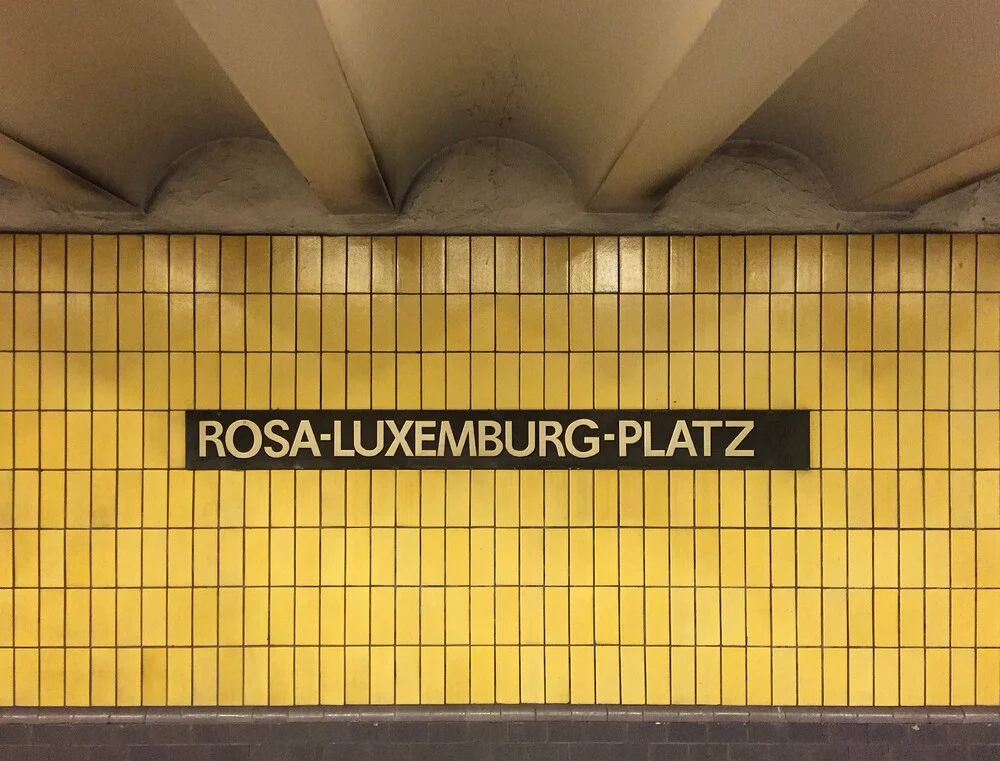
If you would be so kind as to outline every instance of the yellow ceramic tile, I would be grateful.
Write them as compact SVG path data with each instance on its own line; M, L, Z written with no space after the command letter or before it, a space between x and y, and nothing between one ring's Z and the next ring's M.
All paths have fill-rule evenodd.
M701 293L719 291L719 259L720 253L718 236L699 236L695 241L695 290Z
M66 286L68 291L83 291L90 292L92 285L91 241L90 236L76 235L68 235L66 243ZM162 258L158 256L158 249L155 243L149 248L149 256L145 256L147 269L150 274L149 285L156 286L158 290L165 290L166 280L153 276L153 272L162 272L165 277L165 254Z
M399 351L415 351L420 349L421 333L421 301L419 296L411 295L400 295L395 299L396 313L395 319L396 327L396 342ZM339 348L334 338L338 333L343 334L344 328L337 325L346 324L346 313L340 305L324 303L323 313L324 325L324 344L331 349Z
M948 290L950 286L951 274L951 235L926 235L925 240L925 286L928 291Z
M594 339L594 348L599 351L613 351L619 348L620 342L620 336L618 328L619 320L619 297L611 295L599 294L594 297L593 304Z
M521 331L520 320L518 309L520 302L516 296L496 296L495 304L496 312L496 346L498 351L518 351Z
M249 236L245 239L244 248L246 270L245 271L245 285L247 292L264 293L270 291L271 277L271 242L269 238L262 236Z
M518 260L519 268L519 284L521 293L537 293L543 291L545 287L544 280L545 274L544 239L537 237L523 237L518 240L519 254Z
M620 652L619 648L598 645L595 649L596 697L598 702L614 704L621 702L621 673Z
M674 293L692 291L694 276L693 269L694 239L689 236L672 236L669 240L669 290Z
M169 239L169 276L168 286L171 291L192 291L194 286L194 241L193 236L183 235L171 235ZM94 280L95 290L98 284L97 271L98 256L95 246L94 257L95 276Z
M440 236L423 236L420 243L421 293L444 293L445 269L445 239Z
M495 347L495 296L478 294L471 297L470 306L470 325L469 330L472 351L492 351Z
M449 295L445 300L446 318L446 346L448 351L466 351L470 350L471 334L471 323L470 298L465 295ZM375 307L373 302L373 313Z
M519 252L518 239L510 237L498 237L493 240L493 279L497 292L514 293L519 292Z
M228 235L221 238L220 249L221 291L225 293L243 292L246 284L246 239L241 236L232 236Z
M873 237L868 235L848 235L847 240L847 290L855 292L871 291L873 287Z
M923 294L901 293L899 298L898 317L899 347L904 350L922 350L925 342L925 306Z
M105 235L94 235L92 249L93 283L94 291L111 292L119 290L118 277L118 246L119 242L117 236Z
M9 293L0 293L0 332L0 350L9 351L14 349L14 322L13 318L14 310L14 303L13 294Z
M61 350L65 348L65 297L61 294L42 294L40 300L40 343L39 348L43 350Z
M40 298L39 293L19 293L14 295L13 326L14 348L22 350L37 350L40 346L40 318L39 314Z
M619 242L617 238L603 237L597 237L594 241L594 290L600 292L617 292L619 288L619 254L618 250Z
M874 235L873 246L873 286L875 291L896 291L899 286L899 240L897 236L884 234Z
M0 234L0 290L9 291L13 289L14 281L14 237L11 233Z
M949 321L936 319L925 319L924 340L924 348L928 350L946 350L950 348L950 338ZM939 315L950 312L951 294L945 293L926 293L924 300L925 316Z
M40 264L40 283L42 291L62 291L66 289L66 235L42 235L41 241ZM134 281L123 278L121 285L121 290L135 290ZM128 246L129 242L137 240L134 236L124 236L121 240L123 246ZM142 257L132 258L132 263L138 263L139 267L141 287ZM4 269L10 266L8 258L6 265L0 265ZM7 278L11 277L8 270Z
M428 238L172 236L5 236L0 243L29 262L2 308L10 315L0 378L16 436L0 445L0 465L30 468L0 476L10 534L9 607L23 619L9 637L51 648L10 663L19 674L40 674L40 689L19 688L25 702L129 703L562 700L850 703L994 702L998 689L988 665L1000 642L993 617L1000 493L997 378L993 236L876 236L689 238ZM651 472L646 474L440 472L189 474L161 469L182 462L181 409L220 404L228 408L286 406L468 407L797 406L814 410L815 472L797 474Z
M420 289L420 239L415 237L399 237L396 242L396 290L401 293L418 293ZM330 239L338 242L336 249L336 256L340 257L340 267L332 266L331 270L342 270L344 266L342 250L344 245L341 239ZM326 255L326 242L324 242L324 255ZM326 267L324 267L324 277L326 277Z
M471 291L477 293L490 292L494 291L494 238L487 236L473 236L470 241L470 249Z
M852 350L870 350L872 346L872 296L868 294L848 294L847 299L847 349Z
M668 348L667 343L668 328L667 311L667 297L663 295L648 295L643 301L643 318L644 322L642 338L644 347L647 351L662 351Z
M445 275L446 281L445 290L450 293L468 293L470 288L470 239L465 236L450 236L445 239Z
M793 293L796 289L795 277L796 271L796 236L783 235L781 236L773 236L771 240L771 279L772 291Z
M287 293L296 291L296 257L295 238L291 236L274 236L271 240L271 291L275 293Z
M1000 239L994 234L976 236L976 264L977 268L976 285L979 290L988 291L995 291L999 289L998 282L995 276L1000 274L1000 266L997 265L996 254L1000 248Z
M649 289L644 289L644 277L646 270L644 240L638 237L621 237L619 241L619 265L621 292L641 292ZM649 266L650 272L653 278L652 290L657 290L657 277L659 277L659 290L664 290L666 273L663 267L665 263L665 250L661 247L657 249L654 244L650 255L653 259Z
M594 346L594 321L595 317L594 306L594 297L587 295L570 295L569 300L569 349L574 350L591 350ZM497 328L497 336L499 343L501 326L498 321ZM498 307L500 303L500 297L498 297Z
M821 239L822 273L822 289L826 291L845 291L847 284L846 280L847 260L847 236L839 235L824 235Z
M975 355L971 352L950 352L950 366L949 370L950 380L949 388L951 393L950 408L957 410L967 410L975 408Z
M544 347L544 338L545 330L543 297L538 295L521 296L516 307L520 333L519 346L522 351L541 351Z
M951 295L950 312L950 341L949 348L953 350L972 350L975 346L977 317L974 293L955 293Z
M731 293L742 293L745 289L745 275L744 271L745 259L745 239L741 236L721 236L720 241L720 291Z
M296 290L300 293L317 293L321 291L323 282L322 269L323 260L322 245L322 239L317 236L298 236L296 243ZM223 238L223 265L225 262L225 251L226 238Z
M747 291L754 292L764 292L769 291L771 266L770 261L770 240L768 236L753 235L747 237L745 243L745 286Z
M696 699L695 658L695 649L691 647L672 648L670 660L670 670L671 702L682 704L693 704Z
M15 290L32 291L38 291L40 284L40 239L38 235L18 234L13 237L13 260L16 264L13 275L13 286Z

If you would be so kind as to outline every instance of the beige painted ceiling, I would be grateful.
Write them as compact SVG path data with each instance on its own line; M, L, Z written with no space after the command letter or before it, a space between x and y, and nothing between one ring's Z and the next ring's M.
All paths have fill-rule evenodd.
M513 138L545 151L567 171L583 207L607 211L651 210L671 187L729 137L775 142L797 150L818 164L847 208L910 208L1000 169L1000 3L991 0L363 0L14 0L7 4L0 32L0 174L80 210L146 209L173 163L196 146L224 138L253 137L275 140L331 213L392 212L403 205L415 177L435 155L460 140L482 137Z

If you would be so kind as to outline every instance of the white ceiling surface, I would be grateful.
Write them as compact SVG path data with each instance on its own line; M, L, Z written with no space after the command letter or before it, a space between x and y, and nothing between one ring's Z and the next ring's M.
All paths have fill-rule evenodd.
M421 169L458 141L494 137L520 140L550 155L569 175L581 208L646 213L679 181L729 137L772 142L800 151L827 175L842 206L861 209L909 209L1000 169L1000 2L989 0L405 0L10 0L0 27L0 175L80 211L108 213L150 207L161 183L184 154L214 140L249 137L273 140L333 214L388 213L404 208Z

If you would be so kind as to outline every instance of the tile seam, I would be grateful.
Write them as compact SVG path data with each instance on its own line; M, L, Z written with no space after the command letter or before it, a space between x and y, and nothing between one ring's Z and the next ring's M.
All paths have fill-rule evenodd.
M568 722L686 723L857 724L1000 724L1000 708L968 706L952 707L861 708L753 706L533 705L449 705L403 706L211 707L89 708L69 707L0 709L0 724L78 724L277 723L288 724L326 722L396 723L405 722Z

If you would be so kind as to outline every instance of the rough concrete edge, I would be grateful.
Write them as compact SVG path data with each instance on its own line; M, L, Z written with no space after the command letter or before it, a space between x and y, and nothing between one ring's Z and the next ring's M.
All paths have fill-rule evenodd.
M372 723L405 722L531 722L552 721L744 723L901 724L1000 724L1000 708L972 706L956 707L828 707L580 705L436 705L425 706L197 707L95 708L63 707L28 708L10 707L0 709L0 724L46 724L59 723L98 724L258 723L359 722Z
M185 154L164 178L146 212L94 214L74 211L39 193L0 178L0 229L11 232L148 233L385 235L598 234L640 235L842 233L1000 232L1000 174L982 179L910 211L851 210L842 207L822 172L807 158L782 145L741 140L727 141L675 186L654 212L600 213L582 205L571 178L551 156L532 146L510 139L480 138L456 142L437 154L416 174L398 214L329 214L277 144L257 139L215 140Z

